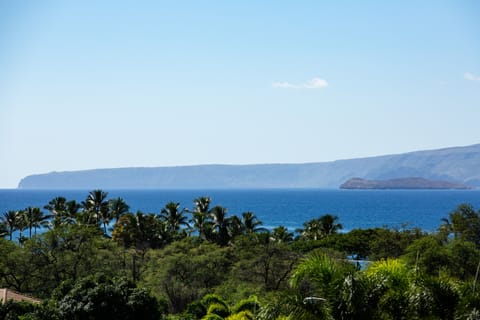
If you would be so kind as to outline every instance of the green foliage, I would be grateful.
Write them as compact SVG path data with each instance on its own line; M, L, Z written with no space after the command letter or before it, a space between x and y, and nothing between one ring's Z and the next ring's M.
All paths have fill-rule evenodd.
M207 310L207 315L212 314L214 314L224 318L230 315L230 311L228 307L223 304L217 303L214 303L210 304Z
M116 278L110 279L104 276L83 278L71 284L69 290L64 286L61 290L61 294L57 293L53 295L61 317L69 319L147 319L157 320L160 316L160 311L157 301L145 289L137 288L132 284L123 279Z
M460 204L454 211L449 214L449 219L444 219L445 222L442 229L450 231L456 239L460 239L466 241L473 242L478 248L480 245L480 213L476 212L472 206L467 204Z
M341 224L338 221L338 217L330 214L326 214L318 218L310 220L304 223L302 229L298 229L297 231L300 235L300 238L304 240L318 240L324 237L337 233L337 231L343 228Z
M26 317L27 315L32 317L38 307L37 305L26 302L18 302L8 301L4 303L0 303L0 319L5 320L16 320L22 316Z
M226 320L251 320L255 319L255 316L249 311L242 311L231 315L226 318Z
M341 226L334 215L326 215L305 223L299 239L293 241L293 234L281 225L269 232L260 227L261 223L252 212L228 216L226 208L219 206L210 207L211 200L206 197L195 199L193 211L189 212L175 202L167 203L160 214L128 213L129 207L121 198L106 201L107 193L94 189L81 205L61 197L53 198L45 208L50 212L46 217L39 208L29 207L24 210L6 212L0 219L0 234L9 239L14 230L20 233L20 241L16 242L0 238L0 286L47 299L42 305L28 306L9 303L0 306L0 319L44 320L79 319L158 319L162 315L164 320L223 319L233 320L244 319L276 320L297 319L408 319L421 320L478 319L480 307L480 281L478 271L480 263L480 215L470 205L460 205L444 222L437 234L427 234L417 229L399 229L377 228L338 233ZM347 257L374 260L366 270L359 270L347 261ZM35 228L44 224L49 219L49 230L35 237ZM106 236L106 226L116 220L111 239ZM137 288L133 281L148 289Z
M245 311L249 311L255 315L256 311L260 309L260 305L256 296L253 296L246 299L243 299L238 302L234 305L232 309L232 313L235 314Z
M269 291L272 290L278 290L286 287L287 283L288 277L298 257L296 253L292 251L288 245L270 240L270 234L264 233L242 236L236 240L234 244L235 251L234 252L237 262L234 267L232 273L232 277L240 282L255 284L263 290Z
M224 318L218 315L213 313L210 313L206 315L201 319L204 320L224 320Z
M171 311L175 313L182 312L188 304L203 297L206 293L213 292L214 288L222 283L228 276L231 263L229 256L230 248L222 248L213 244L202 244L198 245L188 240L176 242L162 250L150 252L146 258L148 260L144 274L142 278L142 283L148 284L158 295L166 298L169 302Z

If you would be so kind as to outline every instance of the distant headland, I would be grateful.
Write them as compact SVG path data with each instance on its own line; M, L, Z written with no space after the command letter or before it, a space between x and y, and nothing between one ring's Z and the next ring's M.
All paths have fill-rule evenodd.
M480 188L480 144L470 146L411 152L400 154L326 162L295 164L216 165L179 166L175 167L145 167L102 169L46 173L27 176L20 181L18 187L22 189L93 189L97 188L108 189L256 189L289 188L326 188L337 189L342 183L357 176L367 180L380 180L401 179L407 177L421 177L428 180L456 183Z
M445 181L431 180L418 177L411 177L407 178L403 178L384 180L370 180L359 178L353 178L340 185L340 189L455 189L464 190L473 189L473 187L462 184Z

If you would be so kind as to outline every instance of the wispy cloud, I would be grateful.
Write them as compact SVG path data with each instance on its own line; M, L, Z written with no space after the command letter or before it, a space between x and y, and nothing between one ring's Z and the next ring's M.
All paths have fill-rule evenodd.
M467 72L465 73L464 74L464 79L471 81L480 81L480 76L477 76L471 73Z
M329 83L325 80L320 78L314 78L304 83L300 83L294 84L296 83L282 82L276 82L272 84L273 87L282 88L303 89L322 89L327 87Z

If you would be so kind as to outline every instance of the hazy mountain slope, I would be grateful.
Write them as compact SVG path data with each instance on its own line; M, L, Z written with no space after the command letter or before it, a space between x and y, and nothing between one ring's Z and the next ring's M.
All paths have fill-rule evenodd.
M28 176L20 181L19 188L58 189L75 188L82 189L103 188L107 189L118 188L278 188L338 188L340 184L353 177L378 180L407 177L421 177L429 179L457 182L480 187L480 144L472 146L413 152L402 154L319 163L295 164L226 165L209 165L174 167L101 169L65 172L56 172Z

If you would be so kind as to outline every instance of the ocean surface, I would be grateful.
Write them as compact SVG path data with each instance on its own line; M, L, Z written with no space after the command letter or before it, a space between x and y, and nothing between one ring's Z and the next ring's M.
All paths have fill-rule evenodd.
M459 204L466 203L473 205L476 210L480 209L480 191L476 190L463 191L459 190L320 190L314 189L296 190L285 190L280 190L105 190L108 194L108 199L122 197L129 205L132 212L139 210L148 213L158 213L170 201L179 202L182 207L190 209L193 207L193 199L206 195L212 199L212 206L219 205L226 207L230 215L234 214L241 215L242 212L251 211L262 221L265 227L270 228L282 225L292 230L301 226L304 222L328 213L337 215L345 231L357 228L382 227L403 228L419 227L426 231L435 231L441 223L441 218L446 218ZM41 208L56 196L62 196L69 200L84 201L90 190L38 190L0 189L0 214L9 210L17 210L36 205Z

